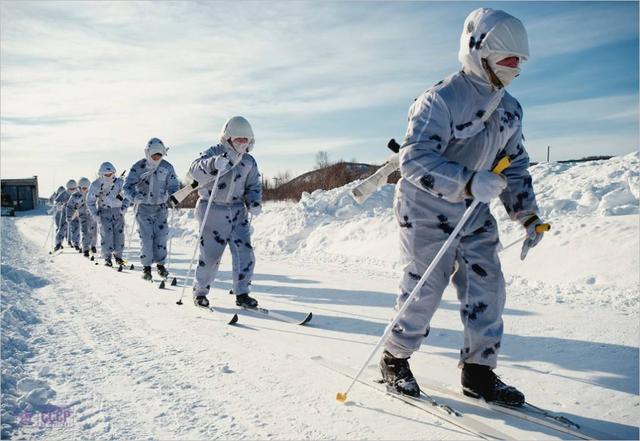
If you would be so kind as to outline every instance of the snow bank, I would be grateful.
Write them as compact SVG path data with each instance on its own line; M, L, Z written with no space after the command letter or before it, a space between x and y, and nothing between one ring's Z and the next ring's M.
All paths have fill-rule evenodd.
M21 419L31 414L33 410L45 406L55 393L45 380L34 378L25 366L30 359L35 356L33 348L40 337L32 334L33 327L41 322L33 312L36 308L35 292L49 283L43 279L28 271L24 263L14 257L21 246L15 226L11 221L2 221L2 233L5 237L3 241L1 272L1 310L2 380L1 384L2 392L1 416L2 422L1 438L9 438L12 431L21 424Z
M548 300L563 302L569 300L613 304L625 310L637 307L638 271L638 229L640 160L638 152L606 160L573 164L543 163L530 168L541 214L552 226L552 230L539 247L533 250L525 262L519 260L519 245L505 251L502 258L509 284L531 283L530 289L557 293ZM357 204L348 193L358 182L331 190L305 193L299 203L287 202L272 202L265 204L263 214L254 220L254 246L260 255L289 255L350 266L359 271L398 272L398 229L393 212L394 185L385 185L362 205ZM498 220L503 243L508 243L522 235L523 231L519 225L510 221L499 201L492 204L492 211ZM172 223L181 239L195 245L197 224L191 210L183 210ZM552 291L545 287L547 283L554 283Z

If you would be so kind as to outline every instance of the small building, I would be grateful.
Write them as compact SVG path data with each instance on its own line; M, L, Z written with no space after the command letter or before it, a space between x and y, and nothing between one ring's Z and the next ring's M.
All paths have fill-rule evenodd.
M30 178L20 179L2 179L1 182L2 205L8 204L12 204L16 211L21 211L32 210L38 206L38 184L37 175Z

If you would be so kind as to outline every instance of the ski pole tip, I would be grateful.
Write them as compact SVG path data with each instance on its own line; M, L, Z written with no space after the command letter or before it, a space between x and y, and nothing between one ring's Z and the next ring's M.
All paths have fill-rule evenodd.
M347 398L347 393L343 392L338 392L336 395L336 400L341 403L342 403L346 402Z

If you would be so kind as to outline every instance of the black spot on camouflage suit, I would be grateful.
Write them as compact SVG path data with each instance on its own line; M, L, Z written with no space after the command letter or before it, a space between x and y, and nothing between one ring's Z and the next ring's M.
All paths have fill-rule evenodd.
M471 307L467 304L462 312L463 316L468 318L470 320L476 320L478 315L479 314L484 312L489 306L483 302L478 302L480 303L475 304Z
M472 270L481 277L483 278L487 276L487 274L486 270L479 265L477 264L473 264L471 267Z
M472 122L467 122L462 124L456 125L456 129L459 131L461 131L468 127L472 125Z
M482 358L487 358L492 355L495 354L495 351L493 347L489 347L489 348L484 349L481 354Z
M486 110L478 110L476 113L476 117L481 118L483 117L486 112L484 111Z
M443 232L447 234L451 234L452 233L454 228L449 224L448 219L445 215L441 214L436 218L439 220L438 228L442 230Z
M420 280L421 278L422 277L418 274L417 274L410 272L409 271L407 275L413 280Z
M218 189L221 190L225 188L226 188L226 183L221 183L218 185Z
M438 142L442 142L442 138L439 135L435 134L431 136L430 135L429 140L437 141Z
M432 175L427 175L423 176L420 180L421 183L424 188L429 190L433 189L434 183L434 179Z
M198 264L200 267L204 267L205 266L205 262L201 260L200 259Z
M214 236L214 240L221 245L225 245L226 244L226 240L222 238L217 230L214 230L213 232Z
M404 222L400 222L399 225L402 228L412 228L412 224L413 223L409 222L409 217L406 215L403 216Z
M526 201L529 197L530 193L526 191L522 191L524 192L521 192L516 195L517 201L512 207L513 211L519 211L523 209L524 207L524 201Z

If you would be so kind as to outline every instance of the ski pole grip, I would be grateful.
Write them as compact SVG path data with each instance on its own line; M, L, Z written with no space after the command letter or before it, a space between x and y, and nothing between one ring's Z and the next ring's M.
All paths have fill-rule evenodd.
M511 163L511 158L510 160L509 156L504 156L504 157L500 159L496 165L492 170L492 172L498 174L502 173L505 169L509 167Z
M538 233L543 233L550 230L551 228L550 224L546 223L542 223L544 224L537 225L535 228L535 232Z

